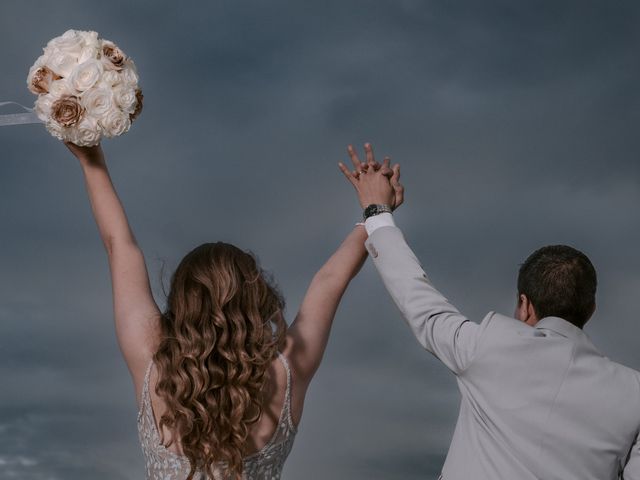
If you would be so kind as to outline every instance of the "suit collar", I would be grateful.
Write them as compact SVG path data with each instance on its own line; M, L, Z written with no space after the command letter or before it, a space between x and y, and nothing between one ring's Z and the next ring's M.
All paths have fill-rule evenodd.
M564 319L557 317L544 317L533 327L537 329L550 330L568 338L575 338L584 336L584 331Z

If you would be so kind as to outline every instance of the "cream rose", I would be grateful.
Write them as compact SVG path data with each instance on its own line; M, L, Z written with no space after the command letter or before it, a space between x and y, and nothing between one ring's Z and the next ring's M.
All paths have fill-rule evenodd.
M76 31L77 35L81 37L86 47L94 48L98 50L100 45L100 41L98 37L98 33L94 31Z
M82 35L82 32L74 30L68 30L63 35L50 40L44 50L46 55L54 51L59 51L74 57L78 58L82 49L86 44L85 40Z
M136 91L132 88L128 87L124 85L121 85L113 89L113 96L117 105L119 106L122 111L128 114L132 114L135 109L137 100L136 95Z
M50 94L40 95L35 102L34 110L39 119L44 122L50 121L51 107L53 103L56 99L56 97Z
M47 66L54 72L61 77L68 77L77 65L77 57L73 56L61 51L55 51L47 56Z
M100 88L93 88L85 93L81 98L81 103L86 109L89 115L100 118L107 114L113 107L113 101L114 93L110 89Z
M44 53L47 58L47 66L56 73L63 77L68 77L77 64L82 52L86 45L84 40L80 33L74 30L69 30L61 36L52 39L44 49Z
M102 64L97 60L93 59L85 62L79 65L74 69L69 77L69 83L76 91L80 93L85 91L92 87L101 77L103 70Z
M50 92L52 96L59 97L73 95L75 92L70 86L66 79L60 79L52 82L49 87Z
M104 115L99 121L104 131L104 135L109 138L121 135L129 130L131 123L129 116L117 108L113 108Z
M79 64L91 59L98 59L100 50L100 43L97 32L89 31L83 31L78 33L82 37L84 42L84 46L80 53L78 60Z
M51 106L51 118L63 127L69 127L78 123L81 119L85 111L84 107L80 103L77 97L73 96L67 96L58 99L53 102Z
M97 120L92 115L85 115L75 128L72 139L73 143L79 146L94 146L98 144L102 136L102 130Z
M103 88L109 88L113 87L122 83L122 78L119 72L112 70L105 70L103 73L98 85Z
M139 79L136 67L134 63L130 58L125 63L123 68L120 73L122 77L123 82L128 85L135 87L137 86Z
M50 119L44 124L51 135L60 140L72 140L72 129L60 125L55 121Z
M81 51L77 63L81 64L89 60L93 60L98 58L98 48L93 46L85 46Z

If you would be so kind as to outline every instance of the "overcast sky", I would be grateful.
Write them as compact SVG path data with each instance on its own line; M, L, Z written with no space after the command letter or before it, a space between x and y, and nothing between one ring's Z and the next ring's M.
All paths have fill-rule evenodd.
M354 194L337 169L347 144L371 141L380 157L386 153L402 165L407 201L395 217L437 287L470 318L478 321L490 310L513 313L517 268L532 250L546 244L567 243L588 253L599 274L598 310L586 330L605 355L640 369L640 329L637 300L640 289L640 134L640 4L634 0L604 1L358 1L230 0L205 2L60 0L53 2L3 0L0 4L0 99L31 105L35 99L25 85L26 73L48 40L71 28L94 31L116 43L137 62L145 98L145 110L127 135L103 144L115 183L146 256L158 303L163 304L161 284L188 250L203 242L225 240L255 252L277 279L287 299L289 321L294 316L309 279L361 216ZM108 267L74 157L40 125L0 127L0 478L134 480L143 477L143 461L136 433L134 392L114 337ZM415 342L369 263L351 285L338 312L326 358L309 392L299 434L285 469L284 479L436 479L455 426L459 399L454 377Z

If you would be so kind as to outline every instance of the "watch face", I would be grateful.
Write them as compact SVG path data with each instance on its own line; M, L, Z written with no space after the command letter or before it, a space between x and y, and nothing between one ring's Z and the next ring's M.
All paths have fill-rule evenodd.
M369 216L374 215L377 211L377 205L369 205L365 210L365 216Z
M367 206L363 214L365 220L370 217L376 215L382 211L379 209L379 205L373 204L368 206Z
M387 212L391 212L390 206L384 205L370 204L372 205L367 206L363 213L363 216L365 220L370 217L383 213Z

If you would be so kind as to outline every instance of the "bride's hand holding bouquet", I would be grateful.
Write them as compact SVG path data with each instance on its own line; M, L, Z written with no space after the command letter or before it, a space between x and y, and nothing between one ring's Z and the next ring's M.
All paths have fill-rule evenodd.
M80 161L81 165L100 163L104 162L104 154L100 143L94 146L80 146L70 141L65 141L63 142L75 157Z

